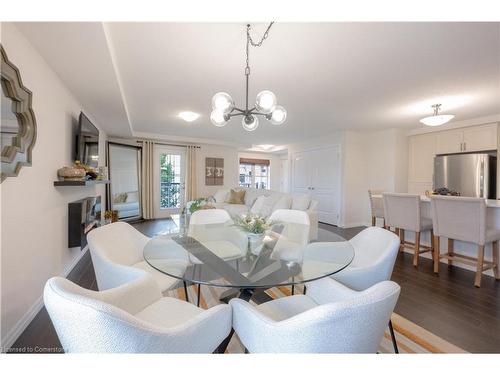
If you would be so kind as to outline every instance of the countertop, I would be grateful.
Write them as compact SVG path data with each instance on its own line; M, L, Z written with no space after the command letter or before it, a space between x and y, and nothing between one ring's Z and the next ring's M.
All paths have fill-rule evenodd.
M496 208L500 208L500 200L488 199L487 198L486 203L487 207ZM430 199L429 197L425 195L421 195L420 197L422 202L429 202L430 204ZM382 198L382 195L373 195L374 198Z

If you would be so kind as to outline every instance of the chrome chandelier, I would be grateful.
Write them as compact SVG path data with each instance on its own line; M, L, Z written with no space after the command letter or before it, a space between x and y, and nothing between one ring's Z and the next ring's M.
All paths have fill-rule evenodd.
M269 31L274 22L271 22L265 32L261 40L257 44L253 41L250 35L251 25L247 24L246 59L245 75L246 79L246 105L244 110L236 107L233 98L227 93L223 92L219 92L214 95L212 99L212 111L210 117L212 123L216 126L220 127L225 126L230 119L235 116L242 116L242 125L245 130L250 131L256 130L259 125L259 120L257 116L263 116L274 125L280 125L284 123L287 117L287 113L284 107L277 104L277 100L275 94L268 90L260 91L256 98L255 106L249 109L249 102L248 98L250 69L249 62L249 52L250 46L256 47L260 47L264 41L268 37Z

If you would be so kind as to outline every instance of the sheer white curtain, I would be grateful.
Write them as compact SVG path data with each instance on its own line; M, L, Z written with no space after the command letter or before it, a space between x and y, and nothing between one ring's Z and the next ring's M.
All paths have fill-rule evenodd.
M188 145L186 155L187 155L186 172L186 203L197 198L197 188L196 167L196 157L197 155L196 150L199 146L192 146Z
M154 149L155 145L153 141L140 141L142 148L142 169L141 178L142 182L141 187L141 197L143 216L144 219L154 219Z

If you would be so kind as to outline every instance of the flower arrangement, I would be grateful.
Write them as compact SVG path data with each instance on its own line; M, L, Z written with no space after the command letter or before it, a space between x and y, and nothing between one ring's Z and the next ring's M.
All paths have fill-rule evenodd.
M115 222L119 221L118 220L118 211L114 210L106 210L104 213L104 218L106 223Z
M278 222L266 219L265 217L248 213L244 215L233 218L234 225L238 227L244 231L253 234L262 234Z
M202 198L199 198L193 201L189 208L190 213L192 213L200 209L208 203L206 198Z

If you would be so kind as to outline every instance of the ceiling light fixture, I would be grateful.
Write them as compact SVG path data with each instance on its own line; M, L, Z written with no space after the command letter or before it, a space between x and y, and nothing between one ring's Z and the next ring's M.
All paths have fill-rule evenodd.
M428 126L439 126L444 124L448 122L454 118L456 116L452 115L439 115L439 111L441 106L441 104L435 104L431 106L434 110L434 111L433 115L421 119L420 122Z
M259 125L259 120L257 116L263 116L274 125L280 125L284 123L287 116L287 112L284 107L277 105L277 100L275 94L268 90L261 91L257 96L255 106L249 109L249 102L248 98L249 92L249 78L250 74L249 57L249 52L250 46L256 47L260 47L265 39L267 39L270 29L274 22L271 22L265 32L261 40L257 44L253 41L250 35L251 24L247 24L246 57L246 65L245 69L246 85L246 104L245 109L237 108L231 96L223 91L215 94L212 99L212 111L210 118L214 125L220 127L225 126L232 116L242 116L242 125L245 130L250 131L256 130Z
M187 122L192 122L199 118L200 116L200 114L194 112L188 111L183 111L178 114L178 116L182 119Z

